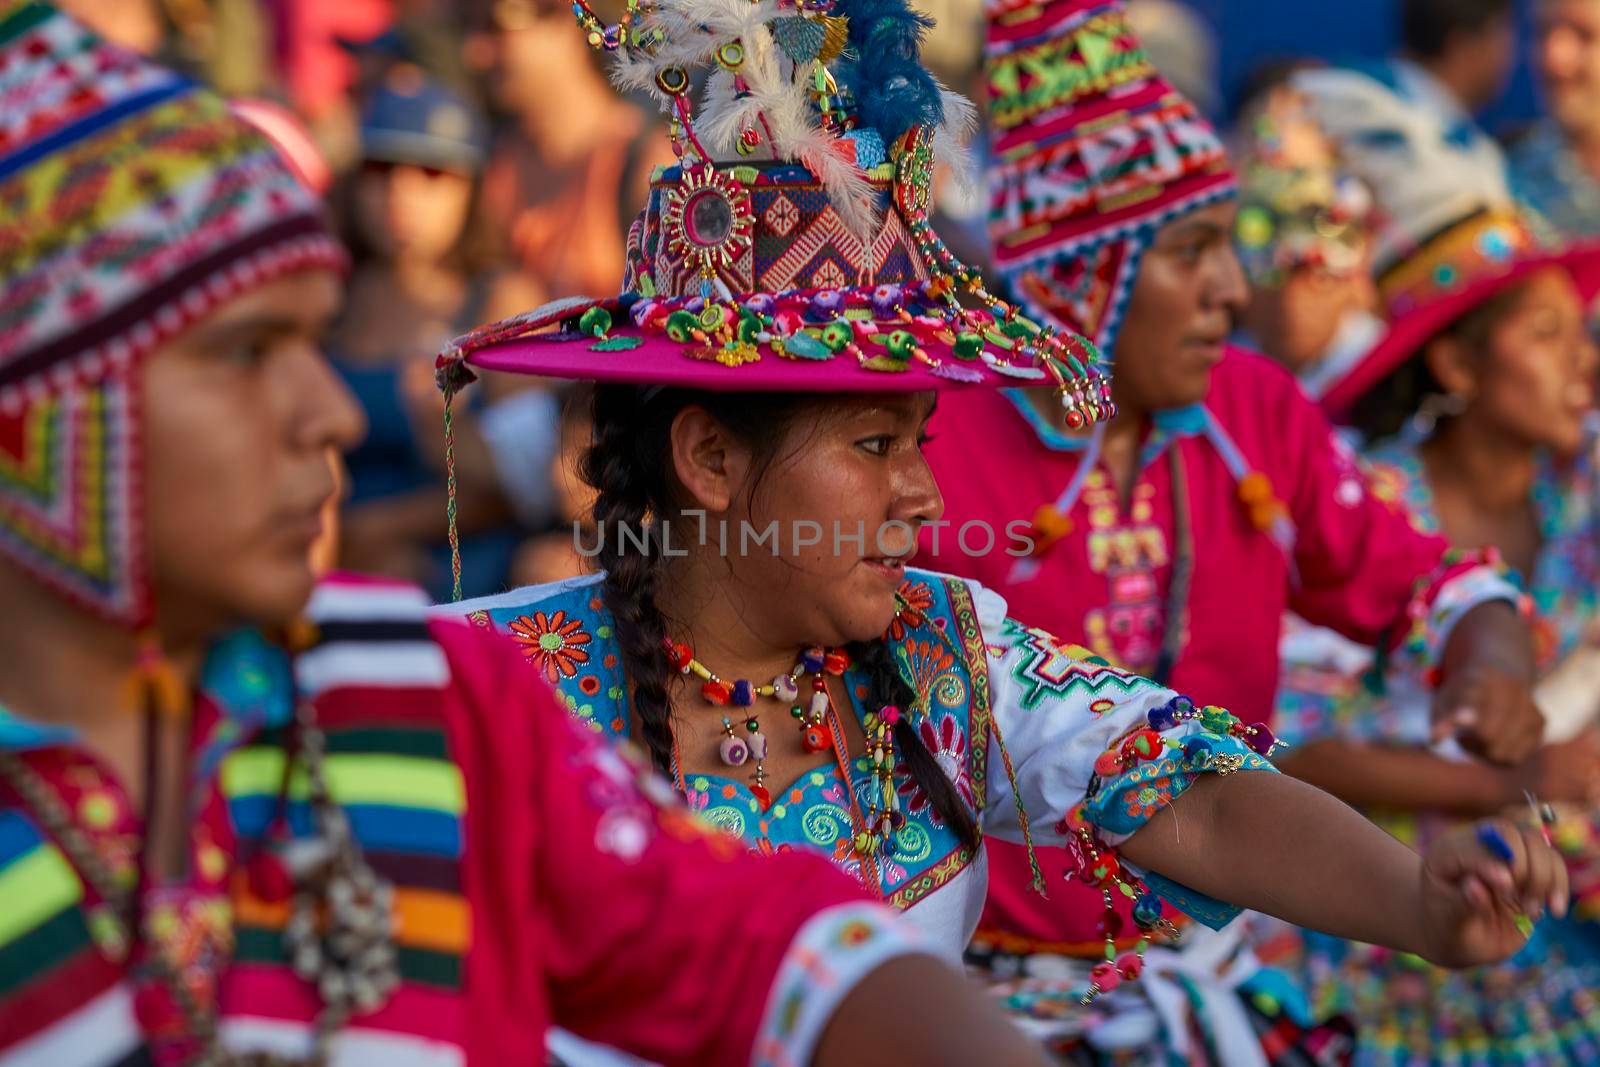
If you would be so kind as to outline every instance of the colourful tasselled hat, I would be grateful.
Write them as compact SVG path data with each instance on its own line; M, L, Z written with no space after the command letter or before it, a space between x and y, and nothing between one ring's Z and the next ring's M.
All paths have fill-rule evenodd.
M1157 229L1175 217L1234 194L1235 184L1223 144L1208 120L1155 70L1128 24L1121 0L989 0L987 6L986 83L994 142L989 170L991 236L995 268L1009 296L1031 317L1059 329L1080 332L1110 356L1143 254Z
M102 40L80 23L46 4L0 0L0 433L0 553L76 602L130 628L150 623L153 611L142 515L140 361L154 349L238 293L298 267L342 265L344 255L325 227L320 205L293 175L273 145L218 98L188 80Z
M1066 331L1038 325L987 291L979 274L958 261L934 233L927 216L935 156L956 162L976 117L970 104L940 86L919 60L920 39L927 23L900 0L821 0L752 4L745 0L666 0L630 6L620 25L604 26L580 0L575 11L592 44L612 51L618 85L652 95L670 117L678 163L654 174L647 208L629 230L621 296L564 300L459 337L440 358L441 382L451 392L476 368L561 377L723 390L898 391L1038 383L1056 385L1074 425L1110 417L1110 397L1093 346Z
M1600 242L1549 245L1521 213L1499 169L1481 165L1461 139L1449 136L1430 109L1403 96L1369 70L1310 70L1295 75L1294 83L1340 156L1341 167L1372 189L1379 209L1374 270L1387 327L1375 343L1339 375L1329 379L1318 400L1332 419L1343 422L1362 398L1385 383L1396 370L1421 353L1435 336L1509 287L1550 266L1569 273L1586 305L1600 292Z

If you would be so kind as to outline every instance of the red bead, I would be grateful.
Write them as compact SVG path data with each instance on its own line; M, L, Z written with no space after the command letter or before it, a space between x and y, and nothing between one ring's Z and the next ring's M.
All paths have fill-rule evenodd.
M1106 886L1115 882L1120 873L1120 864L1115 855L1109 852L1102 851L1086 872L1087 878L1091 884Z
M1095 773L1102 778L1109 778L1114 777L1122 773L1124 766L1124 759L1121 752L1114 750L1108 750L1100 755L1097 759L1094 766Z
M1123 918L1118 912L1112 910L1106 912L1097 923L1096 929L1099 936L1113 939L1121 933L1125 925Z
M1154 761L1164 755L1166 750L1160 734L1151 729L1142 729L1129 737L1121 748L1121 755L1127 763L1136 760Z
M672 641L670 638L663 641L663 647L667 655L669 662L673 669L682 672L687 671L693 658L692 652L686 643Z
M1109 961L1102 961L1094 966L1091 971L1091 981L1103 992L1110 992L1116 989L1121 983L1122 979L1115 964Z
M763 811L767 810L771 805L772 801L769 792L765 786L758 784L751 786L751 791L758 801Z
M812 726L806 728L802 733L802 743L805 750L812 753L826 751L832 748L832 740L830 732L819 726Z
M1128 981L1136 980L1142 974L1143 961L1138 955L1129 953L1119 957L1116 963L1116 968L1121 978Z
M843 651L831 651L824 656L824 670L829 674L840 675L850 666L848 657Z
M702 695L710 702L719 706L728 704L732 694L731 687L721 681L706 681L701 688Z

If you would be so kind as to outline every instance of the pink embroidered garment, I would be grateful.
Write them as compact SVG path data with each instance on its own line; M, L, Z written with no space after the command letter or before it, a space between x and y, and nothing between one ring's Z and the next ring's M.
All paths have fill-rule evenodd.
M1045 429L1008 394L943 395L926 451L944 495L946 527L924 533L921 563L977 580L1006 596L1014 617L1095 651L1136 674L1158 675L1175 560L1182 542L1192 545L1189 588L1170 677L1156 679L1206 702L1229 707L1243 722L1268 722L1277 683L1279 630L1287 609L1367 645L1390 644L1435 658L1451 625L1465 610L1487 599L1516 596L1490 569L1450 556L1444 540L1416 532L1402 512L1370 495L1351 454L1287 372L1255 353L1232 348L1215 372L1205 404L1160 414L1140 454L1139 471L1125 507L1104 464L1083 470L1086 441L1070 442ZM1040 849L1051 896L1044 901L1030 891L1026 858L1020 849L991 842L991 889L983 926L1076 954L1102 950L1100 895L1076 882L1066 883L1058 850ZM1014 555L1041 505L1071 498L1068 530L1029 564ZM1271 529L1258 529L1244 500L1252 471L1265 476L1285 512ZM1186 508L1174 508L1174 472L1187 487ZM974 521L993 527L994 548L983 553L986 536ZM1188 538L1177 537L1181 517L1187 517Z
M326 740L325 775L369 864L394 887L399 984L386 1004L339 1027L330 1046L330 1066L465 1067L472 1064L543 1063L551 1024L663 1064L802 1064L833 1009L863 975L913 944L896 920L821 857L799 854L760 858L704 828L661 782L573 723L508 643L456 621L426 619L426 597L407 587L345 579L320 586L311 607L320 640L295 658L249 631L220 642L209 657L196 710L192 765L195 815L189 881L160 888L197 904L197 939L211 942L209 964L194 987L217 1007L219 1041L226 1051L306 1055L319 998L289 965L282 937L288 902L260 884L250 861L282 812L294 836L306 832L305 790L284 773L283 736L295 699L311 702ZM0 899L27 901L23 908L0 907L0 1064L76 1067L110 1063L169 1063L188 1058L193 1044L163 987L142 977L141 952L109 938L98 897L29 803L0 779ZM64 731L0 709L0 750L16 756L67 803L79 826L118 864L136 865L138 819L119 782Z

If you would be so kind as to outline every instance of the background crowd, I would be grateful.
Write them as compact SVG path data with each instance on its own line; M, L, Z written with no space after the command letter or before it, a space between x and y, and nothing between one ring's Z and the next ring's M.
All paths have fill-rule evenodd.
M350 458L337 553L341 565L419 582L441 600L450 592L438 402L431 362L444 341L468 327L567 296L609 294L621 272L626 227L643 203L651 169L672 158L660 117L617 97L563 4L552 0L340 0L74 0L66 6L116 40L186 69L239 100L327 195L355 259L347 303L329 348L367 413L369 436ZM1405 195L1405 182L1388 189L1338 179L1334 153L1290 86L1305 69L1348 60L1346 39L1317 32L1314 17L1248 17L1251 5L1132 0L1129 14L1156 62L1180 89L1233 130L1248 180L1238 236L1255 294L1240 323L1247 340L1317 381L1314 363L1339 347L1357 352L1377 329L1371 234L1391 198ZM1353 8L1350 23L1391 25L1400 69L1486 182L1507 181L1525 209L1556 235L1600 234L1600 0L1401 0ZM569 531L588 503L571 466L582 444L581 409L566 392L489 378L460 421L463 590L466 596L566 576L582 568ZM976 0L930 0L920 6L938 21L924 55L943 80L981 98L981 9ZM1335 207L1309 226L1323 237L1315 267L1283 271L1283 239L1265 237L1289 200L1305 201L1308 171L1333 184L1311 198ZM942 231L968 261L983 260L985 203L947 181L941 197ZM1232 25L1253 25L1245 57L1226 47ZM1533 98L1511 82L1528 69L1539 87ZM1244 69L1222 68L1218 58L1232 53Z

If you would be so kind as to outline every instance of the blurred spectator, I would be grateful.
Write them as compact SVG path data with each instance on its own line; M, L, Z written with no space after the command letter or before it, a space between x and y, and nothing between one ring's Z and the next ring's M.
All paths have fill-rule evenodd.
M1567 237L1600 237L1600 0L1537 0L1538 33L1535 63L1550 115L1533 127L1511 150L1509 160L1514 193L1531 208Z
M1429 235L1459 219L1464 209L1486 202L1500 202L1510 197L1501 148L1477 126L1471 114L1497 96L1513 65L1515 38L1512 0L1402 0L1403 55L1389 61L1354 68L1305 71L1295 76L1295 85L1305 92L1315 119L1333 143L1346 170L1367 183L1383 213L1392 214L1391 203L1399 198L1423 213L1413 230ZM1408 247L1390 246L1381 234L1374 259L1380 272L1412 250ZM1419 191L1413 186L1419 181L1434 183L1435 192Z
M1435 110L1452 127L1451 134L1462 138L1483 136L1471 117L1485 108L1503 91L1516 61L1516 36L1513 0L1401 0L1401 37L1404 54L1393 64L1403 92Z
M483 185L488 217L506 230L516 259L550 296L613 296L624 266L624 241L627 228L644 205L653 166L675 161L661 128L612 90L582 34L574 26L570 6L557 0L500 0L493 5L491 25L480 46L489 65L491 98L511 120L495 145Z
M518 274L489 272L475 254L469 227L488 141L482 117L457 96L409 66L397 67L366 104L361 123L362 165L350 189L351 241L356 257L345 309L330 347L336 366L362 402L370 423L368 439L350 456L351 501L343 520L343 563L348 567L418 581L439 599L450 593L443 482L439 466L441 401L433 384L432 360L452 337L475 325L528 309L538 303L541 295ZM501 586L520 532L490 460L463 460L459 499L464 587L470 592L492 592ZM458 421L459 448L468 453L486 451L483 426L463 404ZM532 410L537 435L541 404L549 450L554 450L554 401L510 399L512 410ZM499 401L492 387L479 391L480 402Z
M580 463L590 443L590 387L580 384L570 391L562 407L559 450L548 465L547 480L553 491L558 528L531 539L520 548L513 563L510 584L514 587L543 584L577 576L588 571L588 561L578 550L578 540L591 549L596 543L592 514L595 491L582 479Z
M164 44L165 31L158 3L154 0L59 0L58 6L81 21L110 42L147 56L155 56Z
M1241 261L1252 284L1252 296L1241 321L1248 342L1294 371L1312 394L1362 354L1383 331L1371 269L1372 206L1370 193L1359 180L1339 172L1336 151L1310 113L1306 98L1291 82L1292 75L1305 64L1278 64L1254 78L1241 104L1235 150L1239 162L1240 202L1235 231Z
M1217 72L1217 45L1210 25L1186 5L1175 0L1127 0L1126 9L1128 24L1142 42L1151 61L1182 94L1209 116L1217 116L1220 102Z

